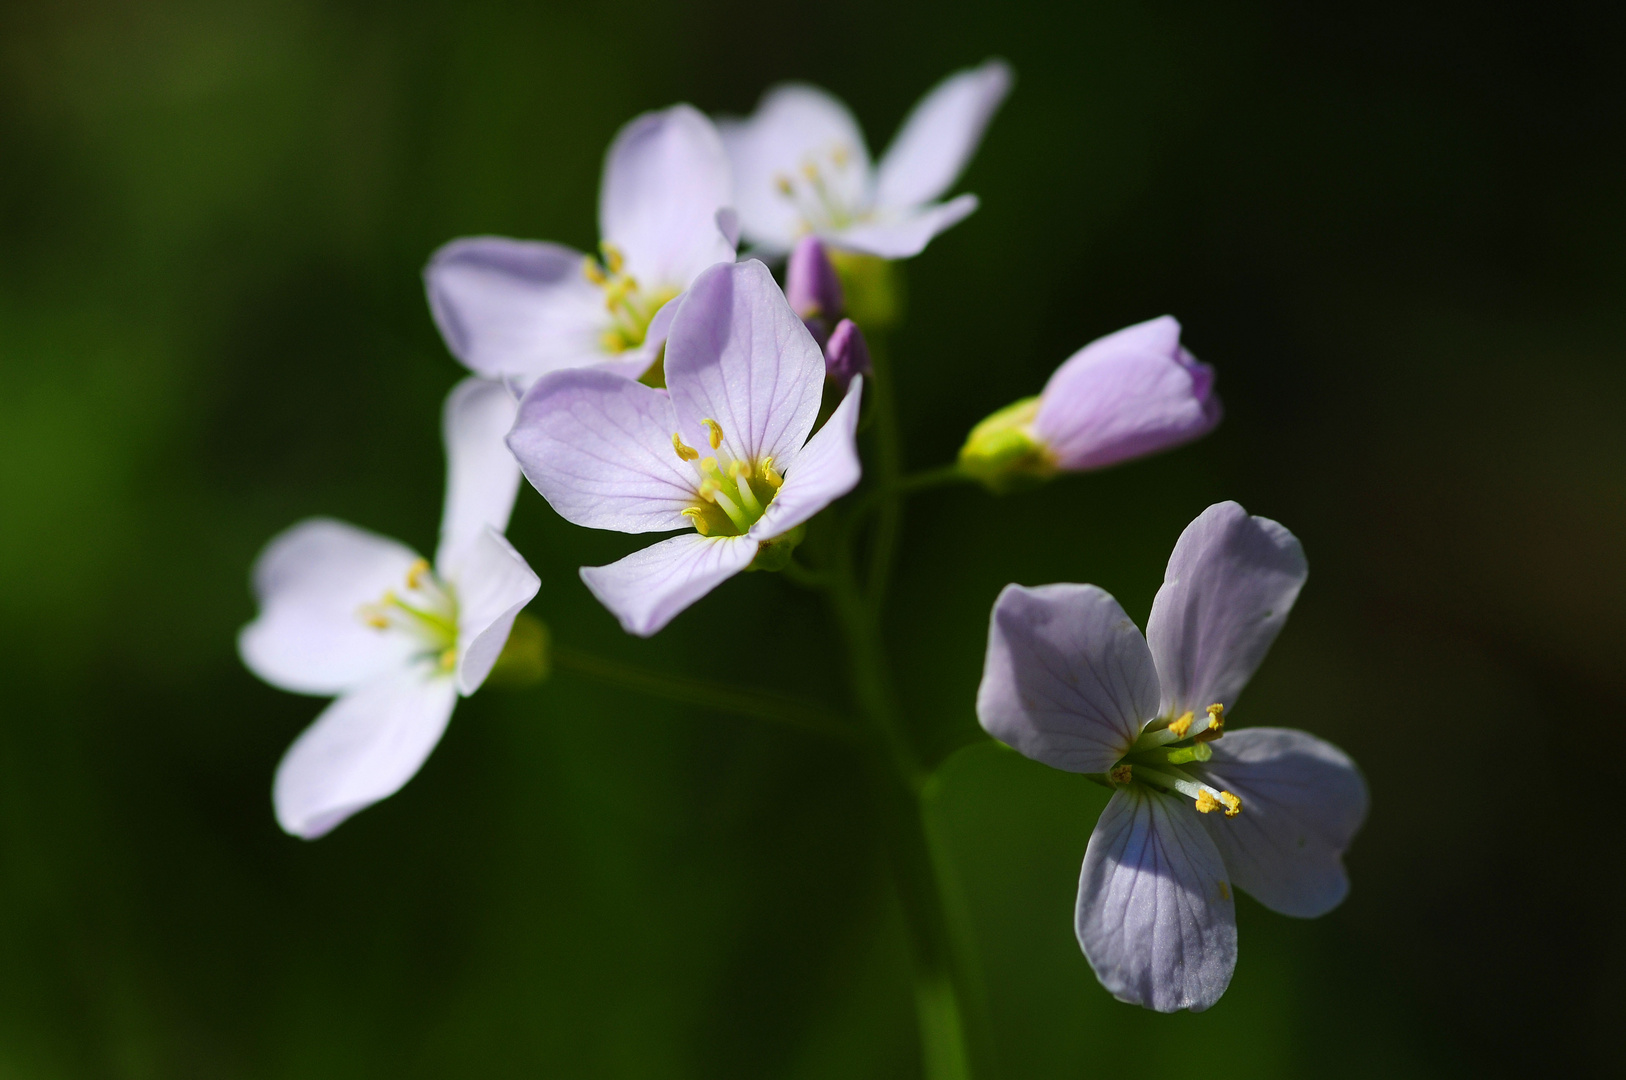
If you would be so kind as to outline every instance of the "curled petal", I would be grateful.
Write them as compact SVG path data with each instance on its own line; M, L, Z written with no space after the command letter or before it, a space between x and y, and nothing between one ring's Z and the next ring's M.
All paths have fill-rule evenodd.
M277 769L272 796L278 822L289 833L307 839L319 838L356 812L398 791L420 768L445 731L457 697L454 681L431 660L386 672L334 701L291 746Z
M635 118L619 131L607 154L600 203L600 235L623 251L628 269L645 287L682 289L709 265L734 259L734 245L724 233L718 214L732 203L733 187L727 154L712 122L689 105L679 105Z
M1220 998L1229 984L1237 958L1234 900L1219 853L1186 801L1135 786L1115 792L1091 837L1081 875L1076 924L1078 938L1091 967L1105 988L1120 1000L1163 1012L1206 1010Z
M1200 714L1210 704L1219 703L1230 709L1281 629L1307 576L1307 563L1300 543L1284 526L1263 517L1251 517L1235 501L1211 505L1184 530L1171 554L1164 581L1154 600L1147 635L1161 681L1164 714L1177 715L1189 709Z
M1167 316L1111 334L1087 345L1060 366L1045 386L1033 428L1063 470L1096 469L1177 446L1206 434L1219 422L1221 411L1218 397L1212 393L1213 369L1195 360L1179 344L1180 325Z
M677 615L723 581L745 569L757 553L759 542L747 536L707 537L692 533L667 539L606 566L581 568L581 578L597 598L615 615L626 632L643 637L653 636Z
M781 472L788 471L812 429L823 393L824 354L790 306L765 265L755 260L711 267L694 282L672 322L664 364L668 388L686 444L705 448L713 432L703 421L714 420L722 432L719 454L755 463L770 455Z
M757 540L767 540L780 535L801 524L855 487L862 474L855 439L863 381L861 376L854 379L842 401L824 425L805 445L772 502L748 534Z
M977 67L957 72L942 81L918 103L881 159L878 167L876 201L877 207L909 207L939 198L957 179L977 147L992 116L1010 90L1013 76L1008 65L994 58Z
M362 684L381 671L404 665L416 646L406 635L380 633L366 622L360 609L381 599L388 591L401 589L418 555L403 544L342 522L318 518L299 523L271 540L254 564L253 585L261 613L239 633L239 651L246 666L264 681L288 691L325 695L340 693Z
M679 430L668 394L612 373L588 369L557 372L539 381L524 397L507 443L530 481L557 512L576 525L628 532L664 531L689 526L681 511L695 503L696 475L675 451L671 437Z
M425 270L425 282L432 314L451 353L476 373L495 380L512 379L524 388L542 374L558 369L627 360L604 351L600 340L607 323L602 293L583 276L584 255L561 245L490 237L473 237L450 242L435 253Z
M977 698L978 721L991 735L1031 758L1067 772L1106 773L1133 744L1144 722L1154 716L1159 694L1157 675L1144 638L1113 597L1093 585L1055 584L1031 588L1011 584L1002 591L993 608L984 671Z
M536 595L540 581L523 558L496 529L487 527L469 547L456 580L458 603L458 650L457 682L459 692L467 697L481 685L499 656L520 610Z
M458 384L447 398L443 413L443 432L447 456L447 484L436 565L443 575L453 574L467 551L490 526L500 533L506 529L520 483L520 467L505 442L516 417L519 403L507 386L478 378L469 378Z
M1236 884L1270 909L1289 916L1316 917L1339 905L1350 887L1341 857L1365 819L1368 805L1367 787L1352 760L1335 746L1306 733L1288 729L1250 728L1229 733L1212 744L1213 757L1206 765L1194 768L1209 783L1241 798L1242 811L1235 819L1212 813L1202 818Z
M825 234L825 240L830 246L891 259L909 258L920 253L933 238L970 215L979 205L976 195L963 194L944 203L928 205L916 211L904 212L880 212L872 218L842 230Z

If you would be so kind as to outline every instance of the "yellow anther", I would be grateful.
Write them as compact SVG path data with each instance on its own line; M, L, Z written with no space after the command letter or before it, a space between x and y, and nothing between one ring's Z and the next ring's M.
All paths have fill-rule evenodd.
M445 649L441 654L439 660L440 666L443 671L451 671L456 668L457 660L457 651L455 647Z
M417 590L422 583L425 576L429 573L430 565L427 560L420 558L409 567L406 576L406 585L409 590Z
M775 176L774 182L777 189L784 197L791 197L794 193L794 185L792 179L786 174L780 173Z
M691 507L681 511L682 516L689 518L697 532L703 536L709 535L710 529L704 518L704 511L698 507Z
M1130 783L1132 779L1132 766L1126 763L1114 766L1109 773L1109 780L1115 785L1124 785Z
M617 330L606 330L600 336L601 345L606 352L618 353L624 351L628 348L628 344L623 334Z
M390 625L389 619L376 612L362 614L363 618L367 625L375 629L380 630L388 629Z
M1227 883L1223 880L1219 880L1217 884L1219 894L1222 900L1227 900L1231 899L1230 890Z
M1221 791L1218 798L1226 806L1225 817L1230 818L1238 816L1241 811L1241 800L1232 793Z
M609 273L613 275L620 273L625 261L623 252L615 245L606 241L600 245Z
M742 460L737 459L729 464L728 473L729 477L737 480L743 476L745 479L749 480L753 474L749 464Z
M1180 717L1169 724L1169 730L1179 739L1185 738L1191 728L1194 717L1193 711L1187 711Z
M805 161L801 168L802 174L811 182L816 182L819 178L819 171L816 164L811 161Z
M838 169L845 169L851 158L851 150L846 144L842 143L837 145L831 150L830 157Z
M760 464L760 469L764 478L770 486L777 490L783 483L783 477L772 467L773 457L769 456L764 458Z
M604 286L608 280L602 268L597 261L590 257L584 258L583 273L588 281L599 286Z
M1221 804L1210 792L1205 789L1200 791L1195 801L1196 811L1206 814L1220 808Z
M1216 703L1207 707L1207 712L1209 716L1209 725L1196 737L1201 741L1212 741L1221 737L1224 729L1224 708L1222 704Z
M697 460L700 456L698 451L682 442L680 433L674 432L672 436L673 448L680 460L687 462Z
M711 448L715 449L719 448L723 439L723 431L719 424L714 420L708 418L701 421L702 425L706 427L709 433L709 440Z

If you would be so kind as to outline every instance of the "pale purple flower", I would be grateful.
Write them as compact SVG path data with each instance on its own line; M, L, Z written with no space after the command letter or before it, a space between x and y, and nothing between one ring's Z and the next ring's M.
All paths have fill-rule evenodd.
M542 374L566 368L601 366L636 378L657 359L671 312L666 308L708 265L734 260L737 229L732 209L732 182L727 155L711 121L688 105L642 115L621 129L607 153L599 202L601 260L556 244L482 236L452 241L434 254L424 273L431 310L451 353L478 374L527 387Z
M868 374L872 369L872 363L866 340L857 325L851 319L843 319L835 328L825 346L826 374L843 392L854 377Z
M582 568L583 581L630 633L648 637L725 579L747 568L766 547L783 553L791 532L856 484L861 472L854 441L862 379L854 384L824 426L808 439L819 409L825 373L823 355L761 262L716 265L696 279L674 317L665 355L666 392L607 371L586 369L557 372L538 381L524 397L509 443L530 481L561 516L578 525L635 533L690 529L607 566Z
M1025 478L1046 478L1058 472L1097 469L1183 444L1210 432L1223 416L1212 367L1195 359L1180 343L1181 326L1172 316L1164 316L1112 333L1081 348L1055 371L1039 395L1018 401L988 417L974 428L960 454L961 468L999 490Z
M847 107L824 90L805 84L784 84L768 90L749 119L719 119L719 127L733 162L740 224L745 238L768 255L788 253L801 235L811 234L838 248L893 259L917 255L932 238L976 210L976 196L965 194L945 202L936 201L952 187L979 144L988 122L1010 89L1012 73L1004 61L992 60L954 74L937 85L915 107L876 168L872 167L864 138Z
M441 737L459 695L468 696L482 684L504 646L516 616L537 592L539 579L502 536L517 493L520 473L503 440L517 409L511 393L497 384L471 377L448 397L444 418L449 477L439 545L433 566L403 544L342 522L317 518L298 523L272 540L256 561L252 580L261 611L240 633L239 651L248 668L270 684L293 692L337 697L289 748L276 773L273 798L277 819L286 832L309 839L323 835L354 813L398 791L415 774Z
M835 324L842 318L845 308L844 292L838 275L823 245L815 236L804 236L796 245L787 261L785 283L785 295L792 308L802 319L821 346L826 343Z
M995 603L977 711L985 730L1027 756L1062 770L1093 775L1116 789L1089 842L1080 881L1076 929L1083 951L1102 984L1119 999L1165 1012L1206 1009L1223 995L1237 960L1233 888L1241 888L1272 910L1297 917L1317 917L1341 903L1349 887L1341 858L1367 813L1367 789L1352 761L1337 747L1303 732L1276 728L1228 729L1229 712L1279 631L1308 573L1300 543L1287 529L1229 502L1211 506L1186 528L1175 547L1143 637L1112 596L1092 585L1007 586Z

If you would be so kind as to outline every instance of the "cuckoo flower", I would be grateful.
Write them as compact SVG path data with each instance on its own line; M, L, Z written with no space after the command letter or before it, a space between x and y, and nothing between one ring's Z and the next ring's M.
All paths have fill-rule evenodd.
M872 168L863 136L847 107L828 93L807 84L786 84L768 90L750 118L719 122L733 164L741 229L746 239L768 254L786 254L803 234L813 234L836 248L893 259L915 256L937 235L976 210L976 196L965 194L946 202L936 202L955 182L979 144L987 124L1011 87L1011 71L1002 61L992 60L949 76L917 104L876 168Z
M451 352L476 373L526 386L545 373L565 368L601 366L636 378L657 359L669 314L662 311L705 267L735 258L731 178L726 154L711 121L691 107L681 105L635 118L618 133L607 154L599 203L601 259L595 259L558 244L485 237L456 240L437 251L424 271L431 311Z
M665 357L665 393L608 371L581 369L546 375L525 395L509 444L533 485L562 517L579 525L635 533L691 528L607 566L582 568L582 579L630 633L648 637L724 580L753 564L769 568L787 555L797 527L857 483L860 471L854 440L862 378L854 383L826 424L810 440L826 372L819 347L788 304L765 266L755 260L711 267L694 282L674 317Z
M1222 414L1213 368L1196 360L1180 343L1180 323L1166 315L1116 332L1082 347L1053 373L1040 395L1019 401L987 417L974 428L960 453L960 469L998 491L1047 478L1057 473L1096 469L1177 446L1206 434L1218 424Z
M240 632L239 649L245 664L260 678L287 691L337 697L288 749L276 773L273 797L278 822L289 833L309 839L323 835L354 813L396 792L416 773L443 733L458 696L472 694L485 679L506 642L515 617L538 590L538 578L502 536L516 495L520 473L502 441L517 408L506 387L470 378L453 390L444 413L449 479L435 564L395 541L332 519L307 519L274 538L257 560L252 578L261 613Z
M1283 915L1315 917L1339 905L1349 888L1341 857L1365 817L1368 793L1352 761L1335 746L1300 731L1275 728L1227 729L1228 713L1282 626L1307 574L1298 540L1277 522L1249 515L1235 502L1211 506L1188 526L1176 544L1143 637L1112 596L1092 585L1007 586L993 608L984 674L977 701L979 720L989 733L1027 756L1059 769L1092 775L1116 789L1088 844L1080 882L1076 929L1084 953L1103 986L1122 1000L1166 1012L1210 1007L1227 988L1237 958L1233 885Z

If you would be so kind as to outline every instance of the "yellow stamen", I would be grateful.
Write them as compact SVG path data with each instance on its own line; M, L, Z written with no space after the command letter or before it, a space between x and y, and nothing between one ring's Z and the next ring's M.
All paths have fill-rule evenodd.
M714 420L708 418L701 421L702 425L708 429L710 445L712 449L718 449L723 439L723 432L719 424Z
M815 163L811 161L807 161L802 164L801 170L804 176L811 182L816 182L819 178L819 171Z
M608 242L601 242L601 250L604 256L606 266L610 274L619 274L625 262L624 255L618 247Z
M1191 711L1187 711L1180 717L1169 724L1169 730L1178 738L1183 739L1189 731L1195 714Z
M389 628L390 624L389 620L379 613L373 612L363 614L364 621L371 627L378 630L384 630Z
M584 275L589 282L599 286L604 286L607 281L607 277L598 262L590 257L586 257L584 261L583 270Z
M794 194L794 187L792 179L786 174L781 173L776 175L774 182L777 189L784 196L789 197Z
M750 479L752 475L752 471L748 463L737 459L729 465L728 474L731 478L738 480L742 477Z
M455 647L444 650L441 654L439 660L440 666L443 671L451 671L456 668L457 660L457 651Z
M1241 811L1241 801L1236 795L1223 791L1219 795L1219 800L1226 806L1225 817L1230 818L1238 816Z
M772 467L773 457L769 456L763 459L760 466L764 479L776 490L783 485L783 477Z
M1217 882L1219 894L1222 900L1230 900L1230 891L1228 885L1223 879Z
M601 345L606 352L617 353L624 351L627 347L627 343L621 332L614 330L610 330L602 333L600 337Z
M1206 814L1220 808L1221 804L1208 790L1201 790L1195 801L1195 805L1198 812Z
M1113 767L1109 773L1109 780L1115 785L1124 785L1130 783L1132 779L1132 765L1125 763Z
M681 511L682 515L689 518L697 532L703 536L710 535L710 529L704 518L704 511L698 507L691 507Z
M845 169L851 158L851 149L845 144L837 144L832 150L830 154L831 159L838 169Z
M696 460L700 457L698 451L682 442L680 433L674 432L672 436L673 447L679 459L686 462Z
M1209 716L1209 725L1196 737L1201 741L1211 741L1221 737L1224 729L1224 708L1222 704L1216 703L1207 707L1207 712Z
M420 558L409 567L406 577L406 585L409 590L415 590L419 588L425 576L429 571L430 566L427 560Z

